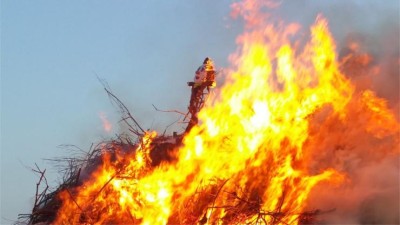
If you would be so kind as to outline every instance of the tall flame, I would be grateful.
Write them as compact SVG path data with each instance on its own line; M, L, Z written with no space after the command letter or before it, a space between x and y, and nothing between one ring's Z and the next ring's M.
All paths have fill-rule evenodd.
M336 59L335 46L324 18L320 15L311 29L311 40L300 50L290 41L300 28L293 24L285 28L269 25L246 32L238 38L239 50L231 58L233 65L220 92L199 113L200 124L196 126L184 137L183 146L177 149L177 162L165 163L151 168L150 144L156 136L155 132L147 133L135 151L114 155L104 154L101 165L84 184L73 191L63 191L59 196L63 203L53 224L74 224L78 223L101 224L107 223L168 224L212 224L233 223L298 224L307 204L308 195L315 185L322 181L339 184L346 178L346 174L329 167L313 163L313 156L328 149L321 148L324 137L315 134L323 130L329 135L325 124L334 121L345 126L355 108L363 120L360 129L373 133L376 138L398 135L399 125L384 101L368 90L356 95L353 85L341 72Z

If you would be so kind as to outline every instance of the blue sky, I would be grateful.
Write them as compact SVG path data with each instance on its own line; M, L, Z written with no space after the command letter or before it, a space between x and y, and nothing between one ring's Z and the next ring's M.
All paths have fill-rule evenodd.
M206 56L212 57L218 68L228 67L227 57L236 50L235 38L242 30L240 22L230 20L229 15L231 0L207 0L195 1L173 0L165 1L149 0L145 1L127 0L114 1L94 0L83 1L3 0L1 4L1 188L1 224L8 224L16 220L18 213L29 213L32 207L37 177L28 169L36 163L42 168L47 168L50 184L55 187L58 175L52 165L42 159L64 156L69 153L57 147L63 144L73 144L87 150L92 143L109 138L119 131L117 123L119 116L97 80L96 75L106 80L114 92L128 107L145 128L163 130L165 126L177 119L176 115L155 112L152 104L164 109L174 109L185 111L188 103L190 91L185 82L191 80L195 70ZM278 14L290 21L297 21L307 25L313 21L318 13L322 12L329 20L333 34L340 42L348 32L356 30L373 34L384 24L398 27L399 2L395 0L356 0L349 4L344 1L299 1L285 1ZM104 113L114 126L111 135L103 131L99 113Z

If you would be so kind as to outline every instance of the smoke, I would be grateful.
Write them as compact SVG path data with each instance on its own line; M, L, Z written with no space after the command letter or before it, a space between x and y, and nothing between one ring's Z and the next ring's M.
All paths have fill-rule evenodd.
M245 1L233 4L231 14L234 18L241 14L245 24L245 29L262 27L265 23L275 23L283 20L286 24L295 23L307 29L314 22L317 15L321 14L329 20L329 27L336 42L337 57L341 70L355 86L354 99L350 102L346 112L346 119L331 115L329 107L316 113L310 124L311 135L305 146L305 152L308 148L319 149L310 155L306 155L312 163L308 166L311 171L316 173L328 168L333 168L345 176L345 181L339 185L333 185L329 183L322 183L315 188L309 198L308 205L309 210L321 209L320 220L322 224L400 224L399 189L399 122L399 67L400 61L399 46L399 4L398 0L378 1L308 1L304 0L292 1L281 1L279 8L270 1ZM376 97L385 110L392 113L389 119L381 112L374 112L367 108L364 103L366 90L371 90L371 97ZM381 128L369 128L367 123L376 124ZM269 8L264 11L258 9L264 6ZM322 212L336 209L328 214ZM307 35L299 34L295 38Z
M321 154L314 156L315 160L320 160L318 164L323 164L336 169L347 176L347 181L337 187L331 187L327 184L323 184L313 192L309 205L316 208L327 209L336 208L335 212L325 215L321 219L329 223L338 224L399 224L399 170L399 139L398 130L384 137L377 137L363 130L368 119L364 118L366 113L360 105L354 102L350 107L350 112L355 112L349 115L345 125L340 125L341 121L337 119L327 126L329 131L318 139L324 141L325 145L321 146ZM339 46L339 60L342 70L356 87L355 98L360 98L361 93L368 89L372 91L386 102L391 111L399 120L399 51L398 42L389 41L385 44L386 39L392 39L387 27L382 27L382 31L369 33L360 31L347 34L344 42ZM382 126L399 126L395 123ZM384 47L393 44L393 48ZM382 122L377 119L374 123ZM377 34L383 35L378 38Z
M310 15L321 13L328 18L330 29L337 43L337 48L339 61L343 63L343 60L350 55L352 66L352 71L345 71L349 67L344 66L345 73L356 85L358 89L370 89L377 93L378 96L386 99L393 110L399 115L399 62L400 56L399 51L400 47L399 42L400 31L399 2L395 0L389 0L384 2L367 0L357 1L308 1L305 5L301 14ZM302 15L302 24L306 25L313 20ZM290 4L285 7L290 8ZM282 5L285 6L286 0Z
M320 220L333 224L399 224L399 190L398 173L399 169L398 164L398 158L394 157L386 157L379 162L371 163L365 166L354 168L346 173L348 179L345 183L335 187L328 184L324 183L315 188L309 202L310 207L324 210L335 209L334 212L321 215ZM360 159L355 157L352 159L347 159L347 163L350 167L354 167L354 162Z
M399 112L399 90L400 38L400 30L399 1L395 0L376 1L374 0L358 0L350 1L344 0L332 1L300 0L295 1L284 0L280 1L243 1L240 6L242 10L237 9L238 4L234 4L232 16L241 13L246 23L246 27L254 26L256 24L262 24L261 20L268 21L268 23L284 20L287 24L296 23L302 26L305 33L310 26L315 20L320 13L329 20L329 28L336 41L339 60L341 61L352 52L353 61L362 60L367 56L370 57L370 61L358 62L363 64L369 70L359 70L346 73L353 81L359 89L369 88L376 92L380 97L387 99L391 107L396 110L397 115ZM255 9L261 5L270 7L262 15L254 13ZM301 38L304 33L295 38ZM357 47L353 45L357 43Z
M310 199L310 206L322 209L336 208L336 212L324 214L321 219L329 223L342 224L399 224L399 198L399 138L398 130L387 136L379 138L361 129L366 122L363 118L366 112L357 108L361 106L353 101L350 111L354 115L350 115L346 125L341 126L339 119L335 122L336 129L325 133L320 140L327 139L321 149L324 153L314 158L338 170L347 175L347 181L338 187L332 187L327 184L323 184L312 193L314 193ZM342 2L330 2L324 12L330 22L330 27L337 42L338 59L341 64L341 69L356 87L356 98L367 89L372 90L379 97L387 100L388 106L399 121L399 6L397 1L385 1L386 5L376 1L364 1ZM345 9L350 9L350 13L345 13ZM331 130L333 126L328 126ZM378 119L375 123L379 123Z
M373 96L364 94L369 92L354 93L353 98L347 107L345 119L330 113L331 109L327 107L313 115L310 121L310 135L304 147L306 162L311 162L307 166L311 172L317 173L331 167L345 176L345 181L338 185L326 182L320 184L313 190L308 202L309 210L319 209L323 211L337 209L333 212L321 215L321 220L330 224L399 224L399 218L399 158L399 125L393 114L386 114L382 111L375 111L367 107L365 102ZM384 99L374 99L382 104Z

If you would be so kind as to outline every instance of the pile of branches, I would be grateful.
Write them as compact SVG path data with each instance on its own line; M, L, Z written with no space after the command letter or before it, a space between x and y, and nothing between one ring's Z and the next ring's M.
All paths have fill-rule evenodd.
M106 151L111 154L115 154L115 146L119 142L113 141L103 146L104 143L100 144L95 147L92 146L89 152L80 157L71 157L51 159L51 161L55 162L60 169L60 172L64 173L61 183L58 188L52 191L49 188L45 174L46 170L41 170L36 165L36 169L33 169L34 172L39 174L40 176L39 180L36 185L36 191L34 205L31 214L19 214L19 220L28 220L28 224L37 224L41 222L51 223L55 218L58 210L62 203L58 196L59 192L66 191L72 195L71 190L84 182L84 177L80 174L89 174L95 170L100 164L102 155ZM77 150L81 151L83 150L75 146L64 146L74 151Z
M111 159L120 165L122 175L125 162L118 162L117 155L133 153L137 148L145 132L133 117L127 108L109 89L105 87L106 92L112 101L116 103L122 115L122 121L126 124L133 135L122 135L113 140L107 141L91 146L87 152L75 146L64 146L74 152L78 152L78 155L71 157L52 159L55 164L60 166L60 170L64 175L61 183L57 189L50 191L45 174L46 170L42 170L37 166L32 170L40 176L36 186L36 193L32 213L19 215L19 220L25 220L28 225L51 224L56 219L57 213L62 204L59 194L66 191L74 200L74 190L83 184L88 177L101 165L103 154L109 154ZM284 218L289 215L278 208L275 212L267 212L262 209L262 202L258 196L243 190L227 191L223 189L228 180L215 179L199 185L197 190L187 202L181 214L185 217L171 216L167 224L206 224L206 222L228 224L236 224L245 222L249 224L281 224ZM150 169L156 167L163 162L171 162L175 160L173 152L182 144L182 138L184 134L178 135L169 136L161 135L154 139L151 146L150 155L151 161ZM317 219L318 215L329 211L313 210L296 215L300 224L319 224ZM96 222L96 212L81 212L82 224L90 224ZM223 195L231 200L229 205L216 205L216 200ZM221 218L215 218L211 221L207 221L212 214L222 209L227 213ZM140 224L140 220L136 219L131 216L130 221L123 221L129 224ZM106 182L99 192L105 191L110 182ZM107 221L107 224L115 224L115 221ZM252 217L252 221L247 220Z
M289 217L296 217L299 225L315 225L325 223L319 219L320 215L333 212L336 209L324 210L313 210L300 213L294 213L286 212L282 210L283 201L285 197L283 193L279 206L273 211L267 211L262 208L262 201L258 193L251 193L247 190L238 187L233 191L225 190L225 186L229 181L229 179L215 179L210 180L203 184L199 184L196 191L185 204L183 212L179 212L186 216L179 221L173 216L169 219L168 224L197 224L201 225L206 224L246 224L251 225L262 224L267 225L288 224L285 220ZM221 197L227 200L224 205L217 205L216 200ZM212 216L217 213L221 210L225 210L222 216Z
M167 224L197 224L202 225L208 222L223 224L263 224L270 225L281 224L287 216L294 216L289 213L282 211L279 206L275 211L266 211L262 209L262 202L258 195L247 192L238 187L236 191L229 191L224 189L224 187L230 179L219 179L215 178L198 185L196 192L187 200L180 214L185 216L182 218L175 216L171 216ZM105 145L97 146L92 149L86 159L69 159L70 166L63 182L55 191L48 192L48 187L44 172L37 167L34 171L40 174L39 182L37 184L37 188L34 207L31 214L24 214L19 216L28 220L28 224L32 225L45 224L52 224L62 203L58 196L60 192L65 191L69 194L71 199L74 199L74 192L75 188L83 184L85 180L85 176L100 166L102 154L106 154L106 152L112 156L121 153L120 151L131 151L137 146L117 141L113 141ZM300 225L313 224L321 224L318 219L318 216L333 211L333 210L324 211L316 210L304 212L296 215ZM90 224L95 223L99 212L96 212L91 209L80 209L80 220L81 224ZM212 215L223 209L226 213L220 218L214 217L212 221L207 221ZM126 224L140 224L141 220L131 216L130 220L122 221ZM154 151L169 151L173 149L156 144ZM217 205L216 200L221 197L229 199L225 205ZM105 183L98 193L106 192L111 180ZM116 176L124 174L124 165L121 164L121 169ZM105 224L116 224L116 221L108 220ZM41 185L45 186L43 191L39 191ZM162 160L171 160L166 158L159 158ZM82 168L82 162L86 165ZM98 196L90 196L94 199Z
M90 174L92 174L102 163L103 154L108 154L113 161L117 160L117 155L128 154L137 149L137 143L130 142L129 139L124 139L120 138L115 140L101 143L93 147L86 153L79 157L50 159L61 168L59 170L65 172L61 183L58 188L52 191L49 188L45 174L46 170L42 170L37 166L33 171L39 175L39 180L36 185L36 191L34 205L31 214L19 214L19 220L25 220L29 224L38 224L42 222L45 224L50 224L56 217L59 209L62 203L59 197L58 198L59 193L66 191L70 195L71 199L74 199L74 190L83 184ZM150 154L152 161L152 166L157 166L163 161L170 161L174 160L170 153L177 144L157 140L152 145L153 152L158 152ZM69 150L82 152L82 149L75 146L64 146L69 148ZM105 189L108 184L107 182L102 189Z
M117 107L121 116L121 122L127 127L130 133L118 135L116 139L102 142L96 145L92 145L88 151L86 151L74 145L65 145L61 146L73 154L74 156L49 159L57 167L60 174L64 174L59 186L55 190L51 190L45 175L46 170L41 170L36 164L32 171L40 177L36 185L36 192L32 212L27 214L19 214L17 224L50 224L56 217L59 209L62 203L58 196L60 192L67 191L73 197L72 190L83 184L86 178L101 165L103 154L109 154L113 160L117 154L128 154L134 152L137 148L140 141L146 132L139 124L122 101L112 93L106 82L99 79L112 103ZM152 150L150 154L151 160L151 166L155 167L164 161L171 161L175 160L171 153L175 149L180 145L184 134L179 135L175 133L172 137L168 137L163 134L154 139L151 146Z

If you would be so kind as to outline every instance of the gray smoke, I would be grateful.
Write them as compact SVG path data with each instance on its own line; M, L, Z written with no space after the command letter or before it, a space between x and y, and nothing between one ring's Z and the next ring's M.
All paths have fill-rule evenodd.
M334 186L324 183L315 189L310 199L309 205L310 209L329 210L335 208L334 212L320 215L321 223L332 224L399 224L399 198L399 147L398 132L383 138L377 138L361 131L359 127L363 126L362 122L350 122L346 126L334 125L330 122L323 125L333 126L332 134L343 133L337 137L333 137L329 132L320 136L320 140L326 140L321 147L321 154L314 156L315 160L326 166L332 167L343 173L347 174L347 179L341 186ZM299 22L307 29L319 12L328 19L330 29L337 43L338 60L342 63L341 67L346 76L351 79L356 86L357 92L367 89L374 91L378 96L387 100L388 105L399 120L399 64L400 60L399 47L399 1L395 0L381 1L302 1L283 1L281 10L276 14L284 18Z
M298 23L303 27L302 32L295 37L303 38L307 36L308 29L314 22L317 16L321 15L329 20L329 28L336 42L337 53L342 72L352 81L356 88L355 99L350 105L351 111L347 121L343 122L338 118L330 116L316 115L322 122L313 121L315 131L304 149L315 148L320 150L310 156L313 161L309 166L311 171L318 171L328 168L333 168L346 176L345 181L339 185L333 185L329 183L321 183L312 191L308 204L308 210L320 209L323 213L318 217L320 224L400 224L399 189L399 130L380 137L368 132L364 128L368 117L357 102L362 92L367 89L371 90L379 97L386 100L389 107L397 119L397 126L399 119L399 67L400 61L399 46L399 0L380 1L376 0L337 0L333 1L307 0L282 0L279 7L266 10L269 14L266 18L271 22L283 20L287 23ZM259 25L261 17L256 17L251 13L241 12L239 7L234 7L233 14L242 13L248 25ZM251 5L256 6L262 4L261 0ZM383 125L383 129L390 128Z
M355 0L351 1L345 0L328 1L304 0L293 1L283 0L279 10L274 15L282 18L291 22L299 22L306 29L312 24L318 14L321 14L329 20L329 27L336 41L338 55L341 59L355 41L359 44L358 48L352 50L357 57L366 54L370 55L372 59L365 66L370 70L357 71L357 74L346 74L361 88L368 88L373 90L381 97L387 99L391 107L396 110L397 115L399 112L399 70L400 56L399 51L400 47L399 42L400 31L399 0L386 0L382 1L372 0Z

